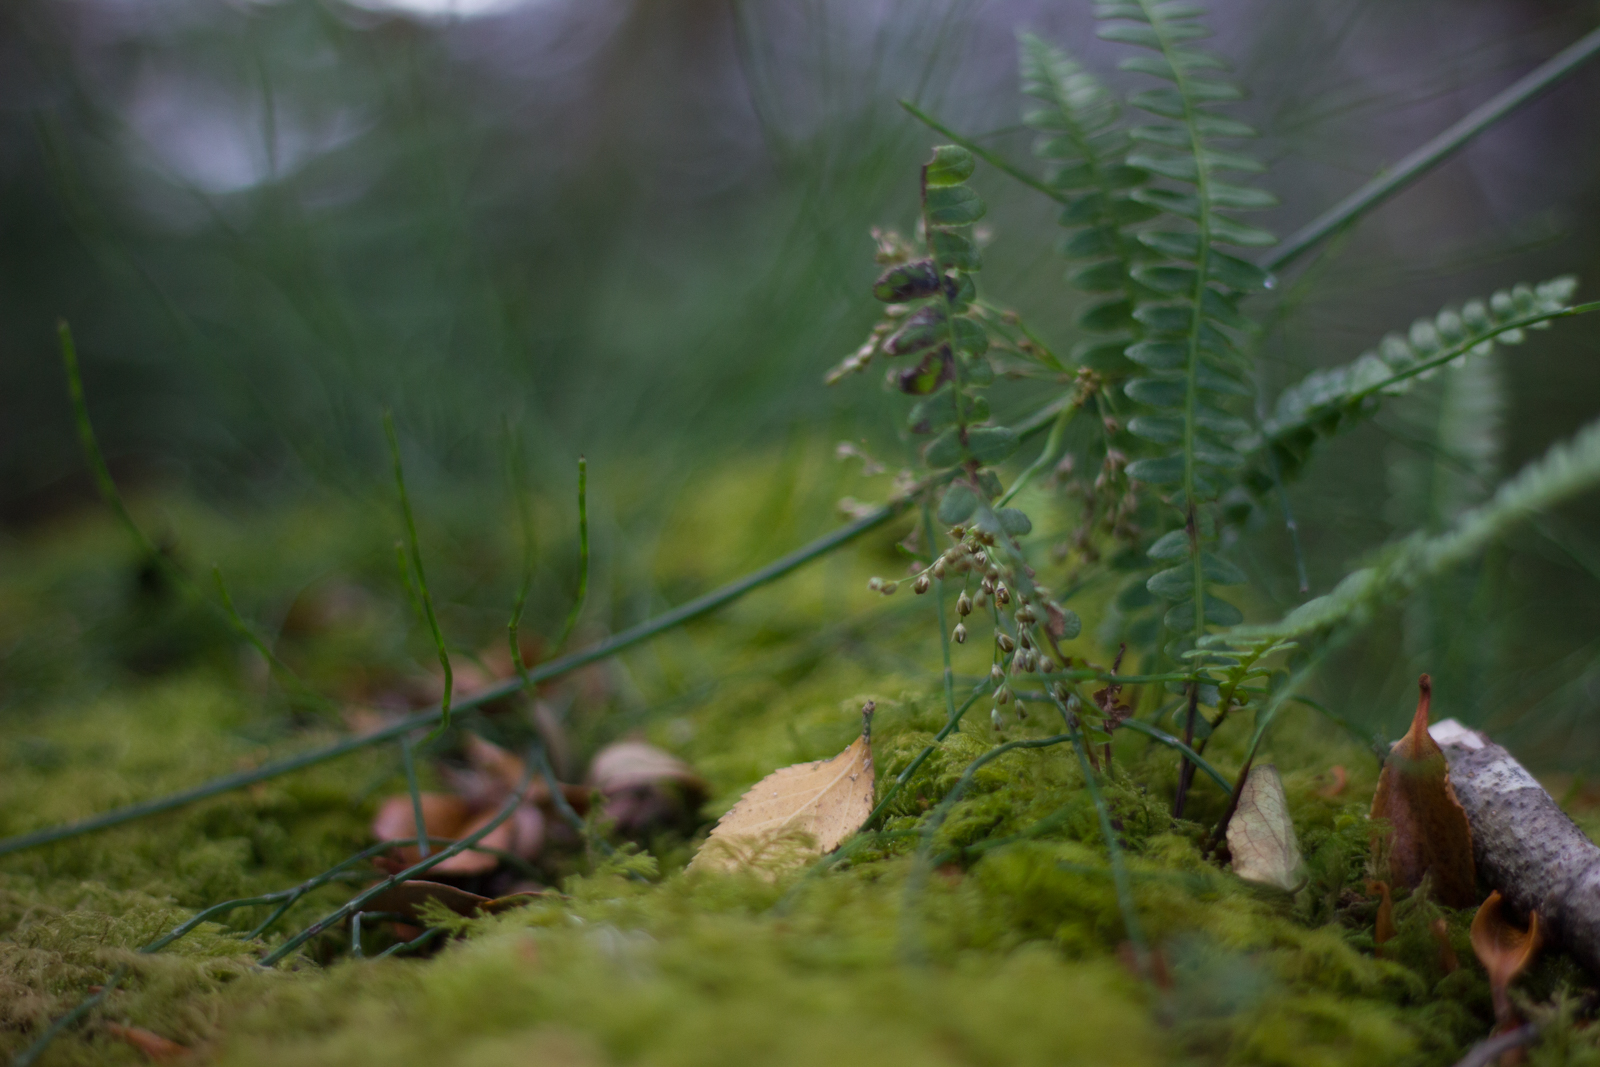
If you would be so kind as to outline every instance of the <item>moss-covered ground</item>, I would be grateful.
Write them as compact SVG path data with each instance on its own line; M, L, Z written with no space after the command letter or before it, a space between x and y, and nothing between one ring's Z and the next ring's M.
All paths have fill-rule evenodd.
M1280 768L1312 878L1295 896L1245 885L1200 849L1226 798L1202 777L1182 822L1169 817L1179 764L1173 752L1122 731L1104 786L1131 869L1134 901L1156 964L1136 973L1096 817L1069 746L1013 752L984 767L933 842L946 861L928 878L908 878L916 834L891 834L823 873L728 877L681 873L695 841L661 835L636 859L577 853L542 861L542 877L562 891L495 918L457 922L455 939L428 958L352 959L347 926L330 929L273 972L254 966L264 948L337 906L376 872L316 890L260 940L241 938L263 912L239 911L151 955L133 951L213 902L289 887L365 846L378 798L404 789L398 750L386 745L130 825L0 859L0 1054L15 1055L121 965L129 974L95 1014L53 1043L42 1064L142 1063L105 1024L140 1026L196 1050L195 1061L225 1064L718 1065L781 1064L1447 1064L1490 1030L1488 989L1467 942L1469 917L1412 897L1397 901L1398 938L1375 957L1364 820L1378 769L1370 752L1311 711L1294 710L1270 734L1264 756ZM196 574L218 560L241 604L312 686L337 698L335 711L290 698L222 624L146 571L112 522L88 513L12 537L0 559L0 836L21 833L162 793L332 739L354 721L428 699L428 648L408 619L379 505L327 502L240 516L149 498L137 509ZM931 601L866 593L866 576L893 573L901 527L865 541L694 625L544 691L566 721L578 760L610 738L636 732L689 761L711 784L710 819L773 768L835 754L859 731L862 700L877 700L874 746L880 790L945 720ZM833 474L792 471L782 493L745 468L689 486L677 515L647 538L618 526L589 617L632 621L796 544L828 523L819 506L841 490ZM492 647L502 633L517 551L509 526L480 520L423 530L446 627L463 649ZM915 831L969 763L998 740L983 703L902 791L884 828ZM1536 1012L1569 1012L1583 977L1554 952L1521 987ZM1600 1063L1588 1032L1557 1018L1530 1063ZM536 589L528 630L556 630L571 579L552 562ZM1221 731L1207 753L1229 775L1238 769L1249 723ZM1007 720L1006 739L1054 732L1042 704L1026 722ZM987 651L965 647L955 660L966 687L987 668ZM1460 968L1449 974L1429 923L1443 914ZM1098 661L1091 592L1076 653ZM552 535L540 557L570 561L570 544ZM1167 698L1148 690L1137 704L1148 719ZM569 522L552 503L540 523Z

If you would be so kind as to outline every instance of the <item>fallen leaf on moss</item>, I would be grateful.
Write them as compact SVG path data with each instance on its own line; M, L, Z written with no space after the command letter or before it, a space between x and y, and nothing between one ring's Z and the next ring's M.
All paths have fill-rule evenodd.
M190 1055L192 1050L187 1047L146 1029L107 1022L105 1029L108 1034L138 1049L154 1063L172 1063L180 1061Z
M423 793L421 799L425 832L432 838L457 840L475 832L497 815L494 808L470 803L464 798L447 794ZM544 837L544 819L537 807L525 803L516 809L511 817L491 831L479 843L485 848L498 849L528 859L538 852ZM372 832L378 840L415 840L417 830L410 794L387 797L374 817ZM489 872L499 865L500 858L491 852L468 849L431 868L433 874L460 877L468 877ZM409 866L420 861L420 852L415 844L395 847L394 854L398 863Z
M1521 1023L1509 998L1509 986L1531 963L1543 940L1537 910L1530 913L1528 929L1522 930L1511 924L1504 912L1503 900L1499 891L1494 891L1478 910L1471 927L1471 942L1476 955L1488 974L1498 1032L1507 1030Z
M768 775L745 793L738 803L721 818L689 865L690 870L728 871L752 865L752 861L769 852L770 842L805 838L768 866L788 865L833 850L862 827L873 809L874 773L870 743L871 703L863 710L866 721L863 733L835 758L785 767Z
M710 792L706 784L684 761L643 741L625 739L606 746L592 760L587 779L591 787L601 795L603 816L624 836L643 839L656 831L670 828L688 832L694 828L699 808Z
M1240 794L1238 803L1227 829L1227 841L1235 874L1243 880L1272 886L1292 892L1305 882L1304 868L1281 780L1276 768L1270 765L1258 765L1250 770Z
M1397 932L1393 916L1393 904L1390 886L1385 882L1368 880L1367 885L1368 895L1379 895L1381 899L1375 918L1374 939L1374 955L1382 957L1384 944L1396 936Z
M1471 832L1467 817L1448 780L1448 765L1441 749L1428 733L1432 681L1425 673L1419 680L1420 699L1408 734L1396 743L1384 763L1369 817L1389 822L1387 870L1392 881L1415 889L1430 872L1437 901L1451 907L1470 907L1477 899Z

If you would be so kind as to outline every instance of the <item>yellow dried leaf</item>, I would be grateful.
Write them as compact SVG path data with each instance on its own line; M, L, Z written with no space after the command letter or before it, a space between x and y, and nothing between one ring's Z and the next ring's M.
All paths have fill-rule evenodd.
M874 808L874 774L870 744L870 732L866 731L835 758L782 768L758 782L722 817L690 864L690 870L730 871L757 863L766 868L793 865L832 850L862 826Z
M1509 1029L1519 1022L1509 996L1509 986L1531 963L1542 941L1538 911L1531 912L1528 930L1522 930L1512 925L1505 915L1501 893L1494 891L1479 909L1473 920L1470 937L1474 952L1487 971L1498 1031Z
M1393 747L1382 769L1370 816L1387 820L1390 826L1388 870L1391 881L1415 889L1430 872L1437 901L1451 907L1468 907L1478 900L1470 825L1449 781L1447 760L1428 732L1432 682L1426 673L1419 679L1420 699L1409 732Z
M1292 892L1304 882L1303 864L1281 780L1275 766L1261 765L1252 768L1240 793L1238 804L1227 828L1227 840L1235 874L1244 880L1277 887Z

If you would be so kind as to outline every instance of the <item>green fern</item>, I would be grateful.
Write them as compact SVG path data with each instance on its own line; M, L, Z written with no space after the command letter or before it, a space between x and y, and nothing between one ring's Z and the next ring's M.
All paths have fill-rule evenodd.
M1489 501L1466 512L1446 531L1432 537L1419 530L1381 553L1372 564L1348 574L1332 592L1301 605L1276 624L1234 627L1218 645L1304 638L1325 633L1346 624L1360 625L1377 609L1406 595L1423 581L1473 557L1512 526L1600 483L1600 420L1588 424L1569 441L1559 443L1500 487Z
M1078 316L1077 325L1096 337L1080 343L1073 352L1074 362L1101 370L1123 370L1128 366L1121 358L1128 345L1139 340L1143 331L1131 314L1137 301L1155 296L1131 277L1135 263L1151 255L1127 229L1157 216L1160 211L1134 198L1133 192L1148 181L1149 173L1124 163L1130 143L1126 130L1116 126L1121 107L1109 89L1061 49L1032 34L1019 35L1021 92L1044 105L1025 109L1022 121L1040 134L1033 151L1053 166L1048 183L1062 194L1061 225L1070 231L1060 247L1066 258L1084 262L1066 277L1071 286L1093 295L1116 294L1093 304Z
M1244 260L1217 250L1219 244L1256 247L1272 243L1272 235L1225 215L1223 210L1267 207L1275 202L1269 193L1220 178L1229 173L1256 173L1264 168L1251 157L1216 147L1216 142L1254 136L1253 129L1216 112L1215 105L1242 97L1236 85L1216 74L1227 64L1189 43L1209 35L1198 19L1204 10L1190 3L1098 3L1099 36L1151 51L1122 61L1121 68L1153 76L1166 84L1134 94L1128 102L1158 120L1129 129L1135 147L1126 164L1164 179L1166 184L1139 186L1129 196L1157 212L1162 227L1142 229L1136 237L1150 255L1131 268L1131 277L1154 296L1137 302L1129 314L1145 333L1125 354L1145 372L1124 385L1126 395L1148 410L1129 421L1128 429L1158 451L1129 465L1128 476L1149 485L1171 488L1183 525L1157 541L1150 551L1152 559L1175 564L1149 578L1148 591L1174 603L1163 620L1169 629L1200 639L1211 625L1235 625L1242 619L1237 607L1206 590L1244 580L1238 569L1201 548L1215 526L1199 506L1220 496L1246 462L1233 443L1248 426L1235 411L1253 395L1250 368L1235 337L1254 328L1237 307L1243 294L1269 286L1267 274Z
M1515 345L1525 340L1525 330L1547 328L1553 319L1600 308L1600 304L1569 306L1578 282L1565 275L1533 286L1523 285L1496 292L1488 301L1470 300L1458 310L1447 308L1431 319L1417 319L1406 336L1391 332L1378 346L1347 365L1315 372L1280 395L1273 413L1262 426L1260 434L1241 443L1242 449L1259 454L1271 447L1283 478L1298 474L1320 440L1350 428L1376 412L1382 397L1404 394L1418 381L1457 361L1490 353L1497 344ZM1252 476L1252 488L1265 492L1272 484L1263 472Z

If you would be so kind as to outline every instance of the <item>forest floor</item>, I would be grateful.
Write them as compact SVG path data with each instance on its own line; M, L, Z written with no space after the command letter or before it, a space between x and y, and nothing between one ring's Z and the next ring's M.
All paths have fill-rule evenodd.
M217 1064L727 1065L772 1064L1451 1064L1493 1025L1488 985L1467 941L1471 916L1404 893L1395 900L1396 937L1374 955L1377 898L1367 895L1368 813L1379 767L1370 749L1308 710L1284 716L1264 748L1282 775L1310 880L1294 895L1244 883L1201 850L1228 797L1201 775L1181 821L1171 818L1177 754L1122 730L1103 784L1129 864L1134 906L1153 954L1142 966L1130 946L1096 816L1070 746L1014 751L984 767L931 842L945 861L929 878L910 877L917 832L969 763L999 740L984 701L899 793L875 842L824 872L684 873L704 828L772 769L836 754L860 733L862 703L877 702L872 740L880 792L945 721L938 630L930 598L873 596L865 579L892 572L907 524L875 535L700 622L541 688L573 751L563 776L578 780L585 757L615 738L638 735L685 760L709 787L697 829L645 833L641 848L551 847L533 861L545 895L494 917L453 920L448 944L419 958L369 958L396 940L392 926L373 924L356 959L348 923L332 926L270 972L255 965L264 952L382 875L369 866L301 898L263 938L244 939L264 909L240 909L152 954L135 951L213 903L291 887L369 845L379 801L407 789L398 747L383 745L125 826L0 858L0 1055L14 1056L123 966L121 984L43 1054L43 1065L139 1063L164 1056ZM176 558L200 571L217 559L242 607L275 605L280 654L314 687L337 698L334 714L298 708L227 629L140 569L120 530L99 515L67 518L10 539L0 569L0 833L16 835L141 800L327 742L433 700L438 686L394 575L392 533L372 521L377 505L325 502L240 518L162 497L135 509L177 531ZM645 550L610 567L591 601L629 622L776 555L792 522L750 469L698 480ZM446 631L466 649L502 644L513 538L462 526L424 534ZM1600 1063L1600 1041L1571 1019L1584 975L1552 950L1517 988L1529 1011L1549 1024L1527 1063ZM558 629L565 576L537 585L528 630ZM1249 729L1242 722L1219 733L1206 753L1227 776L1238 771ZM458 745L448 738L419 757L424 788L443 789ZM1005 740L1054 733L1043 704L1024 722L1008 712ZM957 691L987 671L987 650L957 649ZM1074 653L1098 664L1092 593ZM1148 686L1134 704L1148 720L1168 698ZM802 474L815 501L834 493L832 476ZM1573 814L1592 831L1600 817L1573 789ZM1398 735L1410 708L1376 714ZM493 730L493 715L463 715L465 728ZM1429 927L1443 917L1450 953ZM149 1044L145 1031L190 1051ZM585 622L575 644L601 636Z

